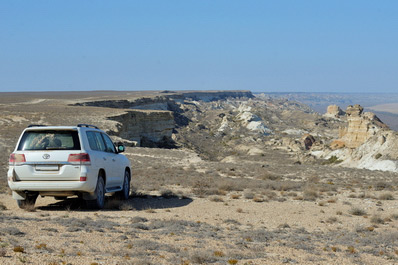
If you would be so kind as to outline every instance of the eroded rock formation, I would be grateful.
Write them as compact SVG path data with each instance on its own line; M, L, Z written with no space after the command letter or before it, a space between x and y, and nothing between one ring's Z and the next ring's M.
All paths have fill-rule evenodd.
M339 136L339 142L338 146L344 146L350 148L356 148L365 142L373 136L380 130L384 129L388 129L388 126L381 121L374 113L368 112L363 113L363 107L357 105L351 106L351 105L347 107L346 114L348 126L340 129Z
M335 105L329 105L327 109L327 111L325 115L324 115L325 117L336 118L340 118L340 117L345 115L345 113L339 106Z

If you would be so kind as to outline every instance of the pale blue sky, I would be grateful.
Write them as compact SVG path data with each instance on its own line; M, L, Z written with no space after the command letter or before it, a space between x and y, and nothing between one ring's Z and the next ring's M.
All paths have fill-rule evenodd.
M277 92L291 91L304 92L398 92L398 1L334 0L327 1L285 0L263 1L249 0L243 1L225 0L149 0L143 1L46 0L2 0L0 4L0 91L81 90L119 90L246 89L254 91Z

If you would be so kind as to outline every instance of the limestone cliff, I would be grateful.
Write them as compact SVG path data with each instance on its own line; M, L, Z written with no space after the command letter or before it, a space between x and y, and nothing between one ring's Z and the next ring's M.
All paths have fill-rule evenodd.
M359 105L352 106L348 106L346 111L346 115L348 126L340 129L338 142L340 146L343 145L349 148L356 148L365 142L373 136L380 130L384 129L388 129L388 126L383 123L376 115L370 112L363 112L363 108Z
M117 116L111 117L109 119L117 121L118 123L115 131L111 131L110 134L115 135L130 141L136 141L139 146L150 146L154 145L167 147L168 145L172 145L172 133L175 126L173 113L169 111L148 111L138 110L140 111L128 110L125 114Z

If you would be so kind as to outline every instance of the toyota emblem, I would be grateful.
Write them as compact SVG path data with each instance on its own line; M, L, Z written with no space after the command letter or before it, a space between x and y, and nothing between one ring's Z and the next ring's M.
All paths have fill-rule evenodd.
M50 155L49 154L45 154L41 157L43 157L43 159L49 159L50 157Z

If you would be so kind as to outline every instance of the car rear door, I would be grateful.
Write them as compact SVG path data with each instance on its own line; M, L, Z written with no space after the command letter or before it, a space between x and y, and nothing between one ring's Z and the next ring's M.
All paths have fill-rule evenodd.
M113 143L109 136L102 132L102 136L105 142L106 146L106 151L108 155L110 162L110 167L112 170L111 180L110 178L109 181L113 188L122 186L124 177L124 169L122 165L119 160L119 156Z

